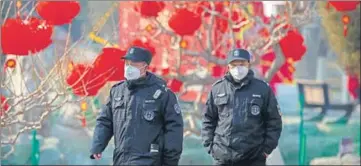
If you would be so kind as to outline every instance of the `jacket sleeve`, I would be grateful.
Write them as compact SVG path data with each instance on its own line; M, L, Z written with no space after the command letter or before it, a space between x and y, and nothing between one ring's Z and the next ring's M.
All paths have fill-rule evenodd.
M206 103L206 107L204 112L202 116L202 122L201 135L202 137L203 145L206 149L208 153L210 153L213 142L214 134L216 127L218 119L218 111L213 102L212 92L210 92Z
M102 153L108 144L108 143L113 135L113 129L112 112L112 108L111 104L112 98L112 94L111 92L109 96L105 105L103 105L98 116L96 120L96 124L93 137L92 146L91 151L90 149L91 154L94 154ZM91 155L91 159L93 159L93 156Z
M271 89L270 87L268 93L266 109L265 116L264 115L266 130L265 134L264 151L265 153L269 154L277 147L280 136L282 129L282 122L280 109L276 98L274 94Z
M175 95L172 91L168 90L167 90L166 94L167 94L165 99L164 120L164 142L163 161L163 165L178 165L179 160L183 149L183 120L182 115L178 101Z

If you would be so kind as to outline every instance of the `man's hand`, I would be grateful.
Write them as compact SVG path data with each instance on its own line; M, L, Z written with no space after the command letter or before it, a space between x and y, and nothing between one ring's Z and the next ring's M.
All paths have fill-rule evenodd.
M96 159L97 160L101 159L102 155L100 154L93 154L92 157L92 159Z

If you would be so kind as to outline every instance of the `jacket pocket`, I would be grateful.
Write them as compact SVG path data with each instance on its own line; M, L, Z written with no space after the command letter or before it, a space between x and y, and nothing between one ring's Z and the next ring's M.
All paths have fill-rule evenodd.
M113 113L113 120L116 121L120 121L124 120L126 115L124 114L126 113L125 108L126 110L124 100L122 100L119 98L115 98L113 101L113 107L112 105Z
M218 109L218 113L220 117L228 117L229 115L229 111L227 110L227 106L229 102L229 96L225 94L220 94L222 95L217 95L214 100L214 104L216 105Z

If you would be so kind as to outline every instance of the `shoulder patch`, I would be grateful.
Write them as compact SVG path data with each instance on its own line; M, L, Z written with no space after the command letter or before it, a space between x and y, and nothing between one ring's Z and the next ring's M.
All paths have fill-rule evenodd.
M180 114L181 113L181 109L178 103L174 105L174 109L176 113L176 114Z
M262 80L268 87L269 85L269 83L264 80Z

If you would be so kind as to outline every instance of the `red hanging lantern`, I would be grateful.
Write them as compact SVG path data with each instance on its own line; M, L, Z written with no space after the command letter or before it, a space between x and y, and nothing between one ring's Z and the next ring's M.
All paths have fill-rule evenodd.
M212 67L212 76L215 77L220 77L225 73L226 67L218 65L216 65Z
M31 17L27 20L23 20L19 18L13 19L7 19L1 28L1 44L2 50L4 54L22 55L26 56L30 53L36 53L41 51L46 48L52 43L52 39L51 39L53 31L53 26L49 25L43 20L36 18Z
M126 51L115 48L103 48L102 53L98 55L93 65L93 72L99 74L103 74L110 73L110 77L109 77L108 81L117 81L124 80L124 60L120 59L126 54Z
M39 1L36 7L36 10L41 17L46 20L50 23L54 25L61 25L70 23L79 13L80 11L80 5L78 1Z
M180 92L183 85L183 82L180 81L176 79L172 79L168 81L167 86L175 93L176 93Z
M152 54L154 56L156 53L155 47L154 47L148 42L144 42L138 39L137 39L133 41L130 46L136 46L148 49Z
M295 61L299 61L302 58L306 51L306 47L303 45L303 41L304 41L303 37L301 34L294 30L290 30L285 37L280 40L280 46L283 53L286 58L291 58Z
M69 76L67 77L66 81L68 85L72 88L73 93L79 96L93 96L97 95L98 91L103 87L110 77L110 73L104 73L100 74L93 71L93 68L85 66L81 64L75 64Z
M9 110L10 104L9 106L8 102L4 102L6 101L6 97L2 95L0 95L0 102L1 100L0 105L1 107L0 108L1 112L0 110L0 116L4 115L2 114Z
M347 86L349 93L352 97L352 98L356 99L358 96L357 90L358 92L360 89L360 83L358 78L356 77L358 76L350 75L349 75L347 79L348 79L348 83Z
M137 4L138 6L135 8L137 12L139 12L142 16L147 17L157 17L159 13L160 12L164 9L165 5L165 3L161 1L142 1Z
M198 15L188 10L189 9L181 8L183 9L178 9L171 17L169 20L168 24L171 29L176 33L182 36L189 35L193 35L196 30L200 28L201 24L201 17ZM184 23L187 23L187 26L184 26Z
M360 2L361 1L329 1L328 3L330 4L338 11L344 12L347 11L355 10Z

